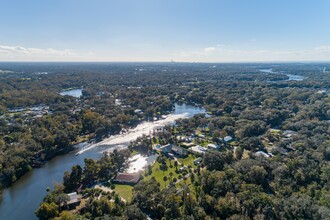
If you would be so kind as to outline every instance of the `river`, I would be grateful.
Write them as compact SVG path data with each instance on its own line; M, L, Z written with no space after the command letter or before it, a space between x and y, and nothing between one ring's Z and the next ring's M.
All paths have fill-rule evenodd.
M3 194L0 200L0 220L18 220L22 219L24 220L37 219L34 213L44 197L47 193L46 191L47 187L52 187L55 182L62 183L63 173L70 170L72 166L78 164L83 166L84 158L88 158L99 159L103 151L108 151L116 146L126 147L128 144L126 140L132 137L131 136L145 131L149 132L154 123L144 122L139 126L144 128L142 132L141 129L138 133L134 133L134 129L120 136L120 141L116 140L115 144L108 139L104 140L107 144L99 144L98 146L94 146L86 150L87 144L83 143L78 145L76 150L64 155L58 156L46 163L43 167L35 169L26 174L10 187L4 190ZM205 109L189 105L180 105L176 104L174 113L170 114L166 119L168 123L172 123L180 117L191 117L198 113L205 113ZM157 123L161 126L163 126L162 119ZM76 156L75 155L79 152L81 153Z
M285 75L289 77L289 79L285 80L279 80L282 81L291 81L289 80L297 81L301 81L305 79L306 77L300 75L288 74L280 72L274 72L273 69L261 69L258 71L265 73L281 74Z

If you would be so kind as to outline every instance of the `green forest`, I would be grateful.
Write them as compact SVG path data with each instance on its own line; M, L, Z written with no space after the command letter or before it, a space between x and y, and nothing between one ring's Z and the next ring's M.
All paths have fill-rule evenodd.
M36 216L41 219L167 219L330 219L330 74L322 71L326 64L289 64L216 64L184 63L81 63L8 64L1 63L0 68L12 72L0 74L0 173L1 189L8 187L32 169L42 166L54 157L73 150L75 144L86 141L96 143L125 129L132 128L144 121L152 121L172 112L175 103L184 103L205 108L207 113L180 120L156 133L152 137L144 136L131 143L128 149L102 155L99 160L85 158L83 167L77 165L63 174L63 183L57 184L48 194L36 212ZM186 142L207 148L208 144L216 144L220 149L207 151L201 157L189 152L186 158L175 159L160 152L154 165L146 168L137 184L129 187L129 200L119 191L120 187L111 181L127 163L128 158L136 153L147 154L153 150L153 146L171 144L187 149ZM68 201L67 193L78 191L82 199L78 208L72 209L65 205ZM82 89L82 96L78 98L60 94L61 90ZM97 183L103 183L110 191L91 187ZM290 80L290 74L301 76L300 80ZM191 162L198 157L202 158L198 165ZM262 72L263 69L272 69L272 72ZM231 137L232 141L225 141L225 137Z

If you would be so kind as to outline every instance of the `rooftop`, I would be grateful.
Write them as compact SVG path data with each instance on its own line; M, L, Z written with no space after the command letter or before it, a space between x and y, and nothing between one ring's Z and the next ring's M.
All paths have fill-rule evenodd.
M79 202L81 196L80 196L75 192L71 192L73 193L66 194L69 196L70 200L69 199L68 204L73 204Z
M211 149L218 149L221 147L215 144L208 144L207 147Z
M233 138L230 136L226 136L225 138L224 136L224 141L227 142L231 141Z
M205 153L207 150L207 148L197 145L198 146L196 146L189 148L191 151L201 154L205 154Z
M254 154L257 156L263 156L267 158L271 156L267 153L263 151L258 151Z
M127 183L137 183L140 179L140 173L136 172L138 173L119 173L114 180L114 181L118 182Z
M181 144L181 145L187 147L191 147L195 145L195 144L191 142L191 143L184 142L182 143Z

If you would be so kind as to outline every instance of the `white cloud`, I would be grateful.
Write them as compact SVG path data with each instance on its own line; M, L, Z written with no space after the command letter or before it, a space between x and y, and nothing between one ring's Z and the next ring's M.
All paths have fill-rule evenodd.
M251 62L284 61L330 61L330 45L322 45L310 49L298 50L273 50L265 48L263 49L243 49L232 45L218 44L216 45L193 50L179 51L173 54L159 50L144 51L141 57L141 52L134 51L134 49L127 51L123 51L119 48L117 51L109 50L106 53L101 51L96 51L96 53L87 51L77 51L69 49L39 48L35 48L19 46L12 46L0 45L0 61L168 61L172 59L176 61L189 62ZM154 52L158 55L153 56Z
M62 50L51 48L37 48L18 46L14 46L0 45L0 61L81 61L87 61L93 59L95 53L89 52L79 52L69 49L62 49Z
M203 51L206 53L211 53L217 49L214 47L206 47L208 48L204 48Z
M320 46L315 48L314 47L314 51L320 53L329 53L330 51L330 46Z
M256 50L238 49L234 47L229 45L217 44L216 47L207 47L198 51L184 51L177 53L173 54L175 60L180 61L189 61L212 62L232 62L246 61L250 62L267 61L330 61L330 46L328 45L319 46L314 48L303 50L278 50L260 49Z
M58 50L51 48L44 49L36 48L28 48L20 46L8 46L0 45L0 55L6 55L33 56L46 56L50 57L55 56L75 56L79 54L73 52L73 51L68 49L62 50Z

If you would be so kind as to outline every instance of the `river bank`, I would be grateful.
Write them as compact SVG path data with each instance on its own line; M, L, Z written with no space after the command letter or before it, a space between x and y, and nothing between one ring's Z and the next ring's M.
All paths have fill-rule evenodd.
M276 80L279 81L301 81L307 78L305 77L300 75L288 74L283 72L279 72L273 71L273 69L271 68L269 69L260 69L259 71L263 73L265 73L280 74L285 75L289 78L285 80Z
M145 121L139 124L134 128L130 129L129 132L127 132L123 134L114 135L110 137L105 139L102 141L91 145L79 151L78 151L77 155L81 154L87 151L96 147L107 147L111 148L112 146L119 145L127 145L132 141L137 139L138 137L152 133L155 129L163 127L172 123L181 118L187 118L189 117L188 113L183 113L179 114L170 114L164 119L162 119L158 121L151 122Z
M34 169L24 175L10 187L5 189L0 200L0 219L12 220L21 219L36 219L34 212L47 194L46 190L48 187L52 188L55 183L61 183L63 180L63 176L64 172L70 170L72 166L77 165L77 164L83 166L85 158L99 159L103 152L112 150L116 147L127 147L131 139L139 135L148 134L151 129L163 124L165 122L174 123L176 119L183 117L191 117L196 114L201 113L205 113L205 109L185 104L181 105L175 104L175 110L165 119L154 122L144 122L143 125L139 125L124 134L120 135L116 138L112 138L106 139L96 144L97 146L92 147L82 153L78 154L77 153L90 146L86 142L76 145L74 150L66 154L58 156L48 161L45 165L40 168Z

